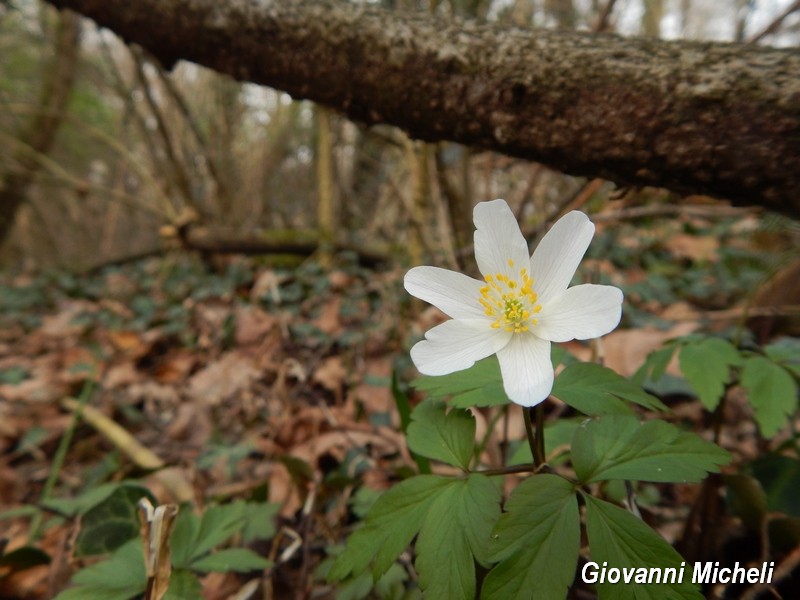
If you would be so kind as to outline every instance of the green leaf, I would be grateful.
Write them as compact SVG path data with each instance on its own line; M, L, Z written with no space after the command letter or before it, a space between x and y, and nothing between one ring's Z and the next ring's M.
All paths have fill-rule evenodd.
M192 549L190 561L193 568L195 560L201 557L212 549L226 541L241 530L245 523L244 507L242 503L233 503L225 505L209 507L205 510L202 516L192 544ZM175 566L186 566L180 565L174 561Z
M662 482L684 482L699 481L709 472L718 472L720 467L731 460L728 452L690 432L684 432L672 425L662 421L651 421L641 424L635 416L609 415L597 419L588 420L574 432L572 448L572 460L575 471L580 481L585 484L596 481L615 479Z
M641 520L626 510L583 493L586 505L586 523L591 561L599 566L605 563L611 568L635 570L627 572L632 575L630 583L596 583L600 600L654 600L673 599L702 600L703 596L695 585L691 584L692 566L686 567L682 583L672 583L672 576L659 583L635 583L635 575L647 574L650 568L673 568L678 575L684 562L681 556L654 531ZM589 584L592 571L591 563L587 563L581 571L581 578Z
M681 348L679 354L679 364L682 373L697 394L704 407L708 410L714 410L721 399L726 385L730 379L730 367L741 364L741 356L736 348L729 342L720 338L707 338L699 341L688 343Z
M446 487L441 490L430 507L421 528L416 545L417 558L415 562L421 588L427 597L440 599L471 600L475 597L475 560L488 566L488 546L491 532L500 514L500 494L497 487L485 476L474 474L465 479L451 479Z
M379 578L391 565L419 531L430 506L435 500L439 492L447 486L450 480L435 475L418 475L402 482L384 493L375 503L369 513L363 527L355 532L349 537L345 550L337 558L328 575L330 581L346 579L350 573L357 577L373 563L372 573L375 579Z
M516 487L506 505L505 510L494 529L490 542L491 560L502 561L490 571L484 582L481 597L487 600L558 598L564 598L574 577L580 546L580 517L574 486L562 477L545 474L530 477Z
M137 484L125 481L121 482L107 483L91 488L74 498L49 498L42 501L42 506L47 509L65 516L73 516L84 513L102 502L121 486L135 485L143 489ZM151 496L151 501L155 501Z
M743 474L728 474L723 477L728 493L729 503L734 513L739 517L746 528L753 533L761 533L764 522L767 517L769 509L766 494L760 482L754 477Z
M369 597L371 592L376 592L373 596L382 599L396 599L411 600L419 595L404 589L403 583L408 579L407 571L395 562L377 582L373 581L372 575L368 572L364 572L360 576L346 580L337 585L336 600L362 600ZM414 591L419 592L418 588Z
M176 519L170 539L170 546L172 563L175 568L189 568L193 555L195 541L200 525L200 519L193 513L189 504L182 507Z
M797 382L785 369L766 358L759 356L746 358L740 377L740 384L749 391L749 399L755 410L755 416L763 435L768 438L773 436L788 423L788 417L796 411L798 403L797 397L798 391Z
M800 460L787 456L771 454L760 458L753 462L748 468L760 483L766 495L766 501L770 511L781 512L794 517L800 517L800 496L797 492L800 488Z
M265 540L273 537L276 531L275 522L275 518L281 507L281 503L253 502L246 502L243 508L243 515L245 522L242 531L243 542L247 543L259 540Z
M490 532L500 512L500 493L491 481L483 475L473 474L463 480L430 475L419 475L405 481L386 492L378 499L367 517L365 525L350 536L345 549L336 559L328 574L329 581L346 579L350 575L357 578L372 564L373 581L377 581L390 567L415 536L419 533L416 564L422 587L428 589L430 598L473 598L475 585L474 560L487 564L487 546ZM473 595L463 596L471 590Z
M0 370L0 384L16 385L29 378L29 372L23 368L18 366L14 366L7 369Z
M397 369L392 369L391 390L401 422L401 430L404 436L407 435L408 428L411 423L411 407L409 397L405 390L400 387L397 374ZM413 452L412 456L417 466L419 473L426 474L431 474L430 460Z
M796 338L784 337L764 347L764 351L767 356L775 362L780 364L792 372L795 376L800 377L800 339Z
M467 408L473 406L490 406L507 404L509 401L503 387L502 378L497 360L494 355L476 363L468 369L447 375L439 376L423 376L415 380L412 385L415 389L426 392L430 398L439 399L450 397L450 405L457 408Z
M177 569L172 572L170 578L169 586L163 600L185 600L191 598L203 598L203 591L202 584L192 572L184 569Z
M272 565L271 561L246 548L231 548L221 550L203 557L193 562L191 566L193 570L204 572L216 571L219 572L227 572L231 571L243 573L253 571L266 569Z
M665 373L670 361L675 353L677 346L672 343L662 348L651 352L647 357L644 364L638 370L631 380L642 386L648 378L654 382L658 381Z
M453 409L447 414L445 403L437 401L425 401L416 407L411 416L412 420L407 432L407 442L410 449L417 454L468 470L474 449L475 419L468 410Z
M141 541L136 539L130 541L119 548L109 559L84 568L73 576L71 582L73 586L58 595L55 600L128 600L143 593L146 586L146 575Z
M624 401L632 402L653 410L669 410L665 405L638 386L610 369L593 363L577 363L567 367L556 378L552 394L577 410L590 416L609 414L632 414L631 410Z
M155 500L149 490L143 486L132 484L124 484L116 487L108 496L84 513L81 522L81 529L76 541L76 555L87 556L110 553L128 541L139 536L140 526L137 503L141 498L146 497L153 503Z

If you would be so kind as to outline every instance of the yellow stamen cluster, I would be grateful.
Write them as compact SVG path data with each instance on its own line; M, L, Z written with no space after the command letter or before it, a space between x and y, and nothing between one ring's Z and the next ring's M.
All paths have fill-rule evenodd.
M486 275L484 279L487 285L480 288L479 302L483 307L486 315L495 319L491 326L496 329L503 328L507 331L517 333L526 332L539 321L532 316L541 312L541 305L537 304L538 296L533 290L533 280L524 267L518 270L518 277L513 278L501 273ZM508 263L513 269L514 261L509 258Z

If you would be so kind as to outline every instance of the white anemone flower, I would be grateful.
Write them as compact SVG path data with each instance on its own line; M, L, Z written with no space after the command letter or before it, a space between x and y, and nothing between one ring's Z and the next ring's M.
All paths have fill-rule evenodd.
M514 403L529 407L543 402L552 391L554 376L550 355L550 343L595 338L610 332L620 323L623 295L621 290L612 286L587 284L568 287L594 234L594 225L584 213L571 211L552 226L530 258L527 243L507 203L500 199L479 203L474 210L474 244L476 260L483 282L450 270L427 266L414 267L405 275L404 286L409 293L437 307L452 319L431 329L411 350L411 357L418 370L425 375L443 375L470 368L476 361L497 354L506 394Z

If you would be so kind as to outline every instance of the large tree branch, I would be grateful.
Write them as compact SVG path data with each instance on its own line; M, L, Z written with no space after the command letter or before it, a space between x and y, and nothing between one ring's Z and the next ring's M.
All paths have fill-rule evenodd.
M365 123L391 123L419 138L432 141L446 139L539 161L571 174L604 177L624 184L664 186L679 192L712 194L746 204L757 204L800 217L800 54L794 49L775 49L726 44L675 42L535 30L506 29L499 26L437 20L422 14L398 14L361 3L321 0L48 0L52 5L75 9L132 42L140 43L167 65L184 58L238 78L282 89L297 97L321 102Z

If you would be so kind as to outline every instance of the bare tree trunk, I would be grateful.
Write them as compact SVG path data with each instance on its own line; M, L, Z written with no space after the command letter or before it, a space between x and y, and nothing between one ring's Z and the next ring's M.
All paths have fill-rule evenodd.
M661 37L661 21L663 17L664 9L663 0L644 0L644 10L642 18L642 32L647 36L657 38Z
M26 200L29 187L40 167L39 156L49 154L55 140L74 81L78 63L80 23L78 16L70 12L62 12L59 18L53 48L53 58L45 72L37 111L18 137L22 145L10 161L11 165L0 181L0 247L5 241L13 227L18 210Z
M777 49L717 43L676 42L579 33L526 30L435 19L427 15L394 13L368 4L325 0L226 0L102 0L49 0L54 5L78 10L130 41L142 44L168 66L179 59L189 59L240 79L269 85L334 108L360 121L398 125L415 137L430 141L446 139L535 160L571 174L606 178L623 184L663 186L682 193L707 193L800 216L800 54L794 49Z
M332 264L336 229L333 192L332 150L333 144L331 130L331 114L325 107L316 106L317 128L316 158L317 168L318 202L317 209L320 238L320 261L322 265L329 268Z

